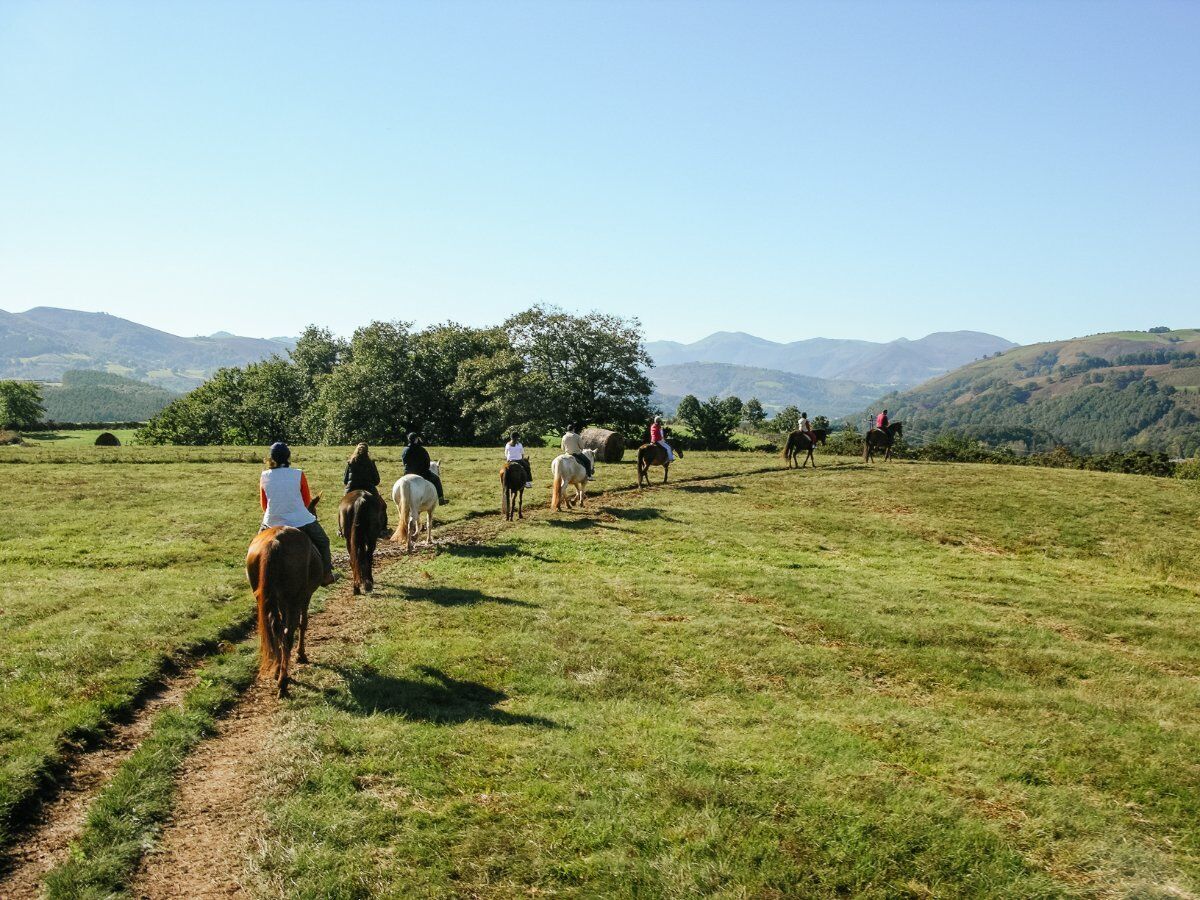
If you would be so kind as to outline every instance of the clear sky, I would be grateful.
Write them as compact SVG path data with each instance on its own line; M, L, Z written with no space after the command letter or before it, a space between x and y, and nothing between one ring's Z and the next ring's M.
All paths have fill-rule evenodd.
M294 334L311 321L345 332L376 318L491 324L536 301L640 316L650 338L693 340L716 330L742 330L783 341L818 336L882 339L975 328L1025 342L1124 328L1200 326L1200 2L1140 2L585 2L78 2L0 0L0 309L50 305L106 311L178 333Z

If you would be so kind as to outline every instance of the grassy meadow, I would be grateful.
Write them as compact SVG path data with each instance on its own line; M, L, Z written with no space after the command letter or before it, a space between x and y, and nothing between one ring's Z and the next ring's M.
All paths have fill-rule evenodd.
M687 454L668 489L612 492L582 512L532 516L481 543L462 543L388 567L362 611L370 637L301 667L294 700L279 707L279 725L292 748L264 781L269 828L246 865L264 896L609 896L1188 896L1200 891L1200 631L1197 621L1200 491L1190 482L1068 470L835 460L815 471L787 472L765 454ZM44 448L0 448L0 624L0 799L7 813L28 794L66 742L98 728L174 655L238 626L252 609L240 562L257 520L258 450L227 448ZM496 452L442 450L451 522L497 512ZM344 449L295 450L315 489L338 495ZM597 490L633 485L633 465L600 466ZM385 479L398 475L398 448L378 452ZM545 478L527 496L527 508L546 504ZM552 451L534 449L535 473L545 473ZM332 534L333 503L321 515Z

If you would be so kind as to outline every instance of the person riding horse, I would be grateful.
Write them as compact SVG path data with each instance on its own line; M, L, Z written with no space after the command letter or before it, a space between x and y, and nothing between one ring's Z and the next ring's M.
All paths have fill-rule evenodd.
M290 467L290 449L283 441L271 444L265 464L269 467L260 474L260 501L264 514L259 531L278 526L290 526L302 531L319 551L325 573L322 585L327 586L337 581L340 576L333 569L329 539L316 516L308 509L313 500L304 471Z
M382 511L382 532L386 534L389 530L388 521L388 503L378 489L381 479L375 462L370 458L368 445L360 442L347 462L344 474L345 494L358 490L375 495L379 500Z
M881 431L886 431L889 424L888 410L885 409L876 417L875 428Z
M526 489L533 486L530 461L525 456L523 446L520 441L520 435L514 431L504 449L506 461L519 463L526 471Z
M561 447L563 452L571 455L585 468L589 482L594 476L594 467L591 459L583 453L583 448L580 434L583 425L576 423L569 425L562 438Z
M448 502L444 495L443 488L440 477L431 470L431 460L419 433L412 432L408 434L408 445L402 453L402 460L405 474L412 474L419 475L435 486L439 503L444 505Z
M661 416L655 416L650 426L650 442L659 445L666 451L668 463L674 461L675 457L674 451L666 440Z
M813 440L813 429L806 412L802 412L801 411L797 429L801 432L812 442Z

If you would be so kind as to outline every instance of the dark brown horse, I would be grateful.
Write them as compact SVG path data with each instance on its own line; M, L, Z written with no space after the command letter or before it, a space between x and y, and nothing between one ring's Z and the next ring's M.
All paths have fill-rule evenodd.
M530 474L520 462L508 461L500 471L500 482L502 486L502 514L506 520L511 521L515 510L518 519L523 519L523 493Z
M284 526L267 528L259 533L250 544L246 560L247 575L257 601L257 614L260 649L260 674L275 678L280 698L287 696L290 660L293 642L299 635L298 663L307 663L305 648L309 601L324 579L324 567L319 553L307 535L296 528ZM309 503L309 510L314 511L319 499L319 495Z
M885 429L873 428L867 432L864 442L864 462L872 462L875 450L885 450L884 461L891 460L893 447L896 438L904 436L902 422L896 421L889 424Z
M377 493L354 489L344 495L339 506L339 532L344 535L352 574L354 595L373 592L373 560L377 542L386 531L385 518L386 512L385 501Z
M797 467L804 468L810 461L816 467L813 452L816 445L824 445L828 434L828 429L815 429L809 433L797 430L790 433L785 444L784 457L789 468L793 467L799 454L806 451L807 454L802 464Z
M638 449L637 459L638 481L638 486L642 487L643 479L647 487L650 483L648 471L651 466L662 466L664 470L663 483L667 483L670 463L667 452L662 446L656 443L644 443ZM682 458L683 453L679 448L673 447L675 458Z

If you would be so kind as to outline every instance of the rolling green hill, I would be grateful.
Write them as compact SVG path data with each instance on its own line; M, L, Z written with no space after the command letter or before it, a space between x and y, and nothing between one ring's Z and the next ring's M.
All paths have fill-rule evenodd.
M163 388L117 375L92 371L68 371L63 374L61 384L44 385L42 390L47 419L57 422L129 422L146 421L179 395Z
M737 396L744 401L756 396L769 413L792 404L816 415L841 416L859 409L878 398L887 388L848 380L817 378L771 369L716 363L685 363L657 367L650 372L656 391L653 400L669 415L684 395L691 394L700 398Z
M1047 442L1063 442L1089 452L1135 449L1159 450L1186 457L1200 450L1200 328L1160 332L1116 332L1020 347L970 364L907 391L890 394L878 402L908 426L906 436L918 442L948 430L963 430L990 442L1018 441L1043 447Z

